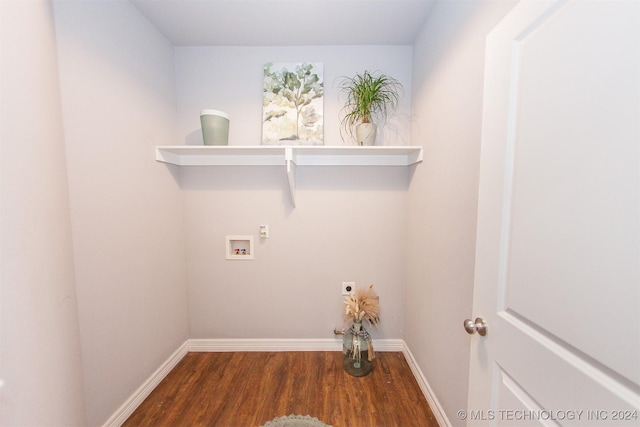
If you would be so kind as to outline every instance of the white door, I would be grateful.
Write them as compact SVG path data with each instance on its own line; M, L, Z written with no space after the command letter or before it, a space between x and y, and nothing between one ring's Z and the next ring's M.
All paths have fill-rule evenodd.
M613 425L621 427L640 426L640 9L638 1L579 1L536 1L519 3L487 38L484 105L474 300L472 323L479 317L486 321L487 335L471 335L469 407L457 415L469 425Z

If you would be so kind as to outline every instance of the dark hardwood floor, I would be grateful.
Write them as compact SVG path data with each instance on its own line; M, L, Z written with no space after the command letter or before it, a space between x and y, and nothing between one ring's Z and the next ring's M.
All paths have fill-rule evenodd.
M205 353L189 352L135 411L123 425L127 427L138 426L192 426L257 427L276 417L292 414L309 415L335 427L434 427L438 425L402 353L398 352L377 352L373 370L368 376L356 378L342 370L342 352L217 352Z

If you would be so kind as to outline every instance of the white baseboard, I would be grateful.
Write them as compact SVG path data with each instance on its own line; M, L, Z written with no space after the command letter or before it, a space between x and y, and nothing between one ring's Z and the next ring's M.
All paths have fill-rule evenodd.
M439 425L445 427L451 427L451 424L444 410L432 390L406 343L402 339L403 347L402 351L408 364L432 411Z
M287 351L342 351L342 340L338 338L332 339L190 339L186 341L160 366L106 422L102 427L120 427L144 400L188 352L241 352L262 351L266 352ZM447 427L452 426L403 339L379 339L373 341L375 352L402 352L412 372L440 425Z
M195 352L243 352L262 351L266 352L289 351L342 351L342 339L335 338L333 339L191 339L187 341L188 351ZM404 345L403 340L395 339L382 339L373 341L375 351L403 351Z
M188 352L187 341L180 346L131 396L104 424L103 427L120 427L155 388Z
M302 351L337 351L341 350L341 341L336 339L190 339L188 342L188 351L193 352L259 352Z

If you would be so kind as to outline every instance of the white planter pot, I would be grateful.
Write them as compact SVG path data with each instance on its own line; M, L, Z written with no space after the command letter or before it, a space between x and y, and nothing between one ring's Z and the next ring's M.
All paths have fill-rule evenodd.
M358 145L365 146L371 146L375 145L376 136L377 130L377 125L370 123L362 123L356 126L356 137Z

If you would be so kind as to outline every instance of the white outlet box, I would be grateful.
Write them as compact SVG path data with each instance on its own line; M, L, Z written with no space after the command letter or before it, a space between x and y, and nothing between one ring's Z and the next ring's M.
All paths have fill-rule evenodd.
M341 291L343 296L347 296L351 294L355 291L355 282L342 282L342 284Z

